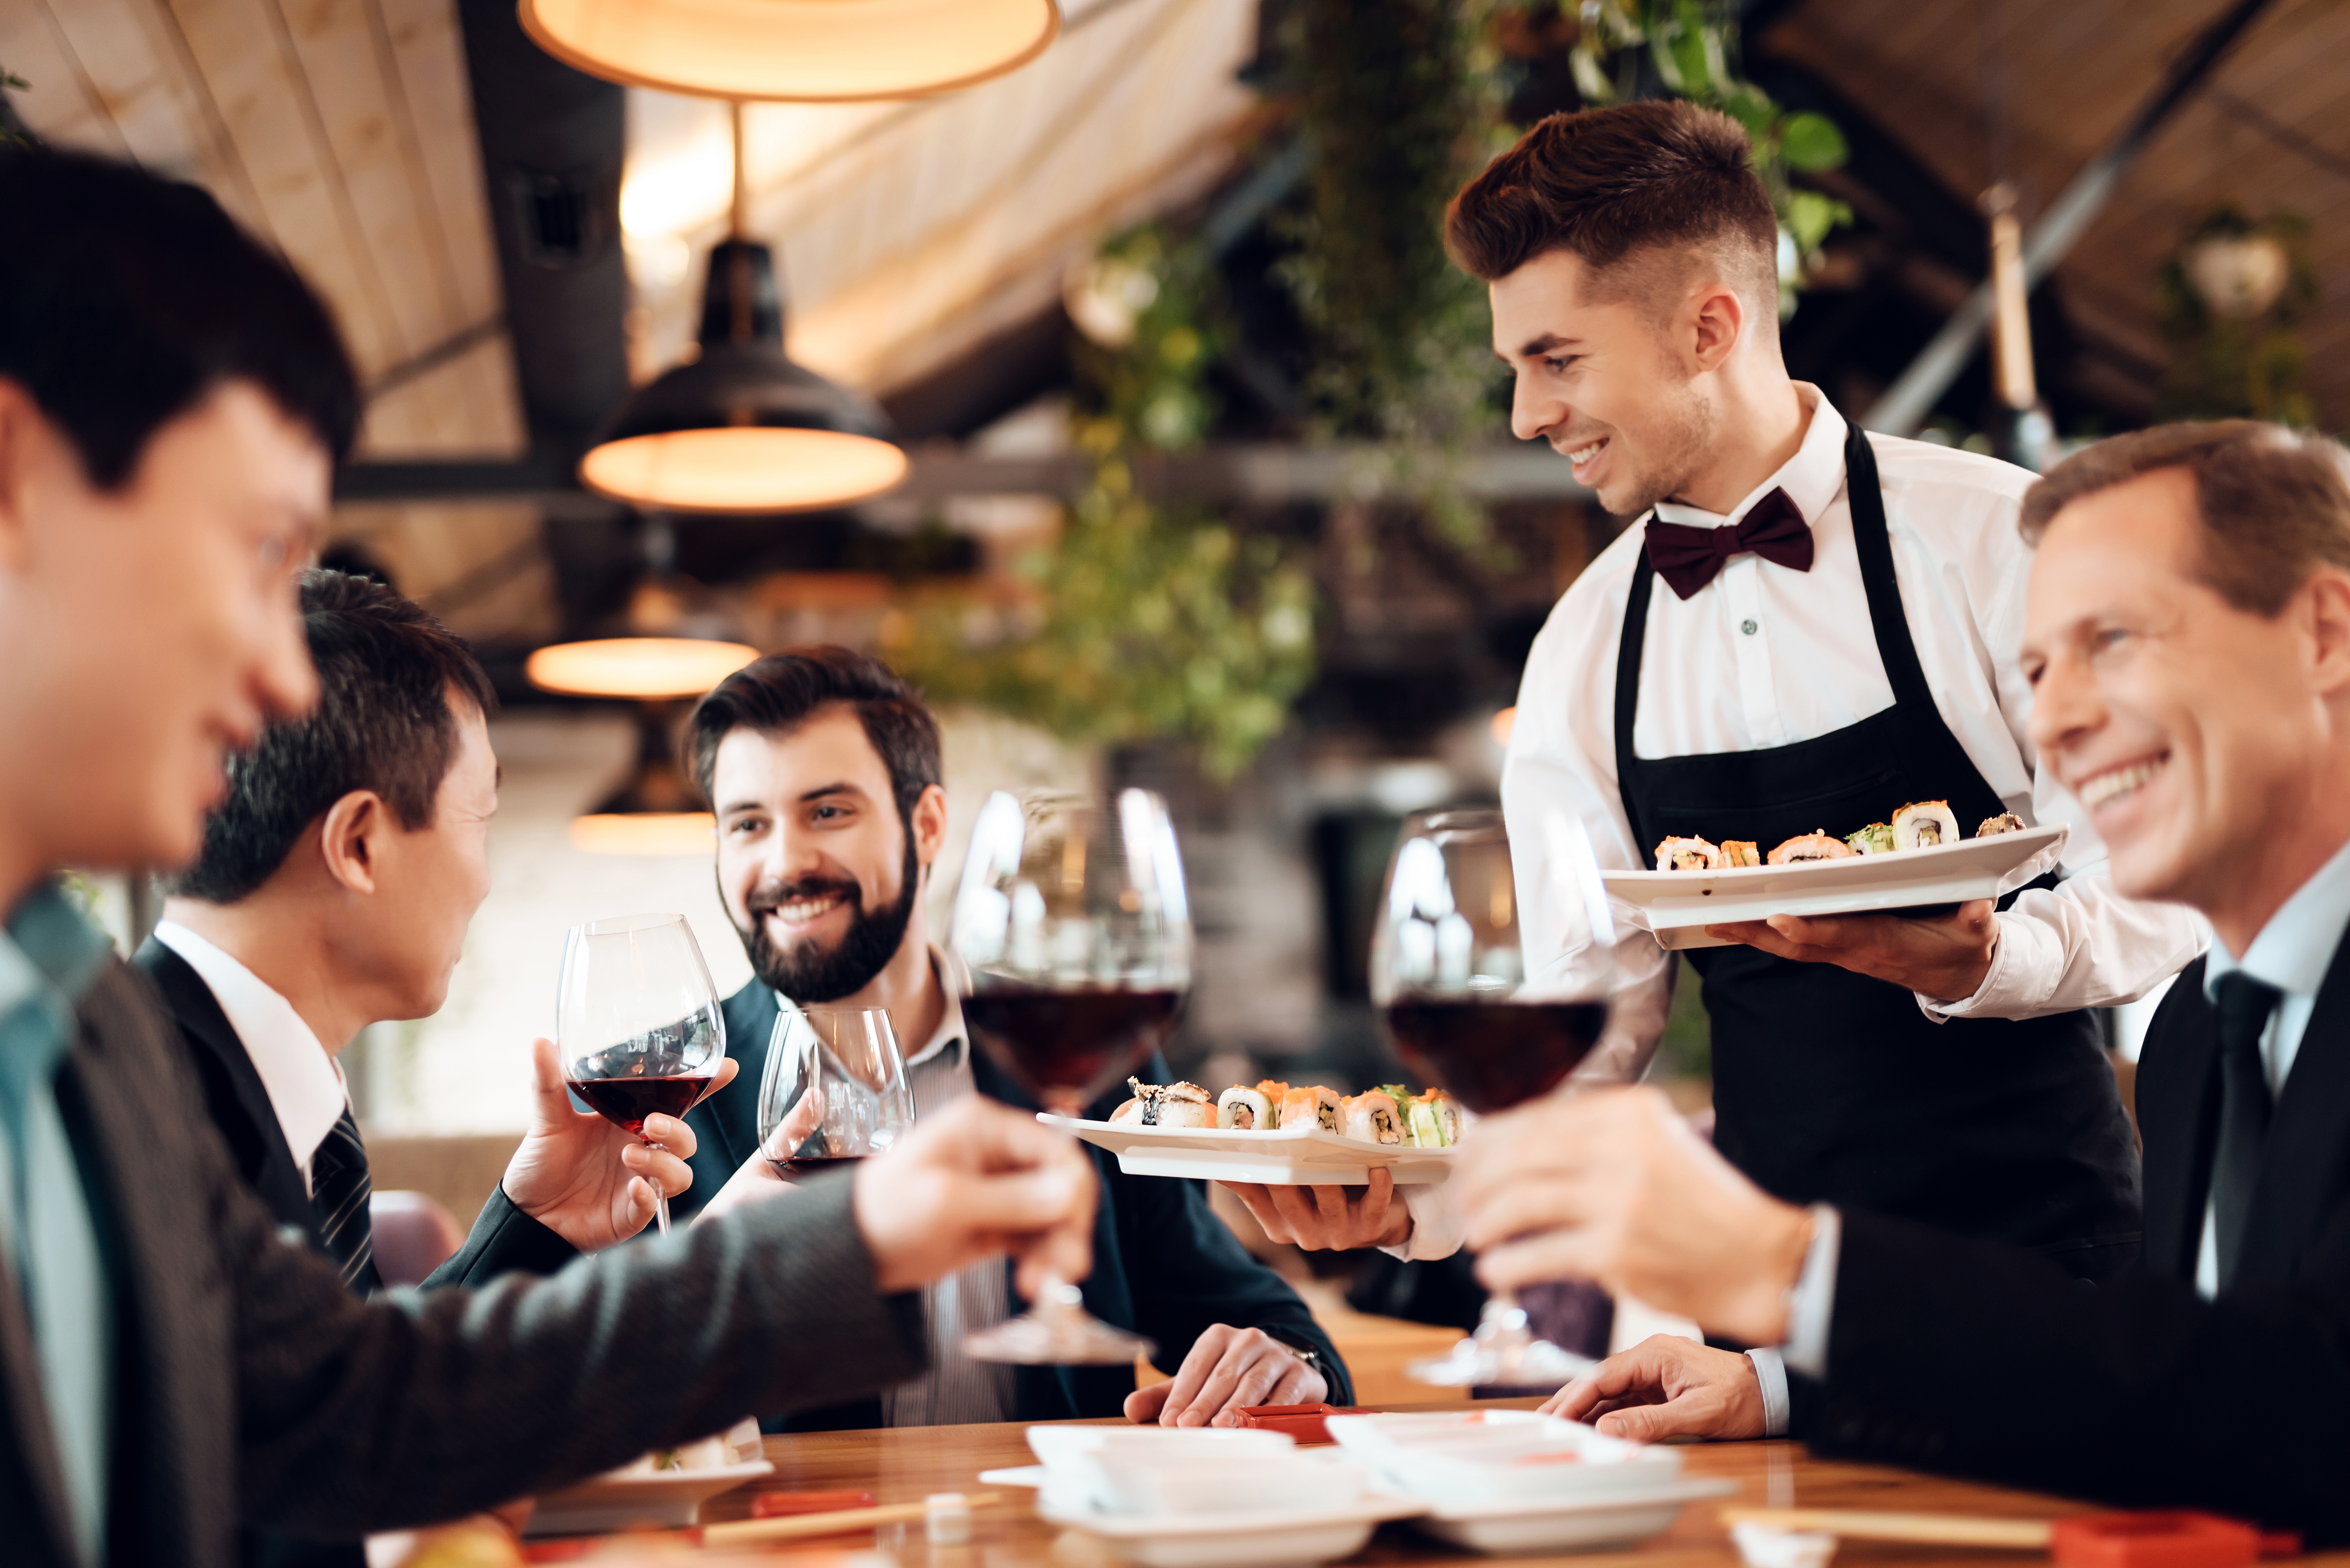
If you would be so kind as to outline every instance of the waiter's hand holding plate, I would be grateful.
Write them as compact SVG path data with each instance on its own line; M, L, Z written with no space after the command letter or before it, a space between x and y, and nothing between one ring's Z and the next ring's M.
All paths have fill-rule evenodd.
M1960 903L1954 912L1921 918L1895 911L1821 916L1774 915L1767 919L1707 926L1707 934L1722 941L1743 944L1793 961L1832 964L1893 983L1939 1002L1957 1002L1975 994L1990 973L2000 937L1992 899L1981 898Z

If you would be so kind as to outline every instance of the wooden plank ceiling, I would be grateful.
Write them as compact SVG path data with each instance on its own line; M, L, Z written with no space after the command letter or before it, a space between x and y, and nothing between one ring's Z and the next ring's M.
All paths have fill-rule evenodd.
M1968 0L1919 5L1915 0L1808 0L1751 46L1811 68L1866 113L1957 192L1971 197L1996 180L1987 110L1997 68L2007 119L2008 174L2022 189L2027 223L2130 119L2174 59L2227 5L2220 0ZM2155 275L2187 227L2223 201L2238 203L2256 217L2290 208L2308 218L2324 306L2306 326L2312 387L2329 428L2350 421L2350 6L2338 0L2277 0L2150 143L2103 213L2058 270L2057 282L2074 322L2153 368L2168 358L2158 331Z

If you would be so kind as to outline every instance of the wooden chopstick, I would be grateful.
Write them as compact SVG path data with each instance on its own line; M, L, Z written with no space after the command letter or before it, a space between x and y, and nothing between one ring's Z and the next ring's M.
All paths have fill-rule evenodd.
M2052 1542L2051 1521L2007 1518L1987 1518L1902 1511L1877 1511L1822 1509L1730 1508L1719 1511L1722 1523L1752 1522L1786 1530L1821 1532L1851 1538L2039 1550L2046 1550Z
M702 1526L701 1533L704 1547L797 1539L852 1532L894 1523L924 1520L929 1507L924 1501L762 1520L752 1520ZM967 1506L973 1511L1001 1501L1002 1492L986 1491L964 1494Z

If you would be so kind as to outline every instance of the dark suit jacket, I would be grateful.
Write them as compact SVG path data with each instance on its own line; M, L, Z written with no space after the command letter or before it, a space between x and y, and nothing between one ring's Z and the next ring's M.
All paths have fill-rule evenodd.
M1336 1348L1304 1302L1276 1273L1250 1255L1210 1209L1203 1181L1127 1176L1111 1154L1087 1147L1102 1186L1093 1243L1094 1271L1081 1287L1087 1309L1105 1321L1154 1340L1154 1365L1172 1371L1202 1332L1215 1323L1258 1329L1318 1354L1328 1381L1330 1403L1351 1404L1351 1382ZM772 989L754 980L724 1002L728 1052L741 1065L731 1086L688 1114L698 1138L693 1186L672 1214L705 1202L758 1147L757 1096L778 1007ZM1016 1420L1118 1417L1136 1383L1128 1366L1018 1367L1015 1381ZM978 1092L1024 1110L1038 1106L980 1051L971 1060ZM851 1409L815 1411L792 1426L801 1430L879 1425L878 1400ZM1166 1064L1155 1056L1145 1071L1153 1081L1169 1081Z
M309 1249L286 1244L209 1120L201 1088L149 985L125 964L109 961L79 1001L78 1035L57 1075L57 1099L107 1238L120 1347L109 1524L111 1561L151 1568L229 1568L238 1517L296 1532L340 1538L463 1515L721 1428L750 1410L835 1403L913 1376L924 1355L919 1296L879 1297L843 1182L818 1182L801 1202L754 1206L715 1224L580 1260L555 1278L362 1303ZM11 1568L68 1568L77 1563L22 1291L0 1278L0 1505Z
M2210 1176L2220 1095L2214 1012L2203 995L2201 961L2183 971L2155 1018L2142 1054L2136 1095L2144 1146L2146 1226L2142 1264L2095 1289L2077 1284L2041 1259L1866 1215L1846 1215L1825 1385L1796 1393L1802 1432L1820 1451L1939 1469L2122 1505L2195 1506L2303 1532L2312 1546L2350 1542L2350 941L2337 951L2272 1115L2238 1281L2210 1303L2199 1299L2192 1281Z
M289 1238L299 1237L323 1256L327 1253L316 1210L264 1085L245 1048L204 980L173 950L151 936L131 961L155 985L203 1088L213 1124L231 1151L238 1170ZM553 1274L579 1254L567 1241L511 1204L500 1187L490 1195L463 1249L423 1282L426 1289L454 1283L484 1284L506 1272ZM335 1542L302 1539L266 1530L248 1529L242 1532L239 1556L247 1568L364 1568L364 1552L357 1540Z
M240 1173L278 1220L325 1253L316 1212L266 1092L248 1054L205 981L179 954L151 936L131 961L154 984L198 1077L213 1123L227 1144ZM422 1282L427 1290L452 1283L484 1284L508 1272L551 1275L579 1255L562 1237L515 1208L499 1186L488 1196L463 1248Z

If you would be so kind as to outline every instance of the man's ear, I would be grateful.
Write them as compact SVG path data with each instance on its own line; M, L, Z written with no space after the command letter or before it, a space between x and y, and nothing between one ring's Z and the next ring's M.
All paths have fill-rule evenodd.
M943 786L933 784L926 787L915 804L912 815L912 826L917 861L926 868L932 865L944 845L947 825L947 801Z
M2316 691L2328 698L2350 694L2350 574L2335 568L2319 567L2302 589L2303 611L2311 639L2312 679Z
M1694 339L1692 351L1696 369L1703 373L1718 369L1735 349L1745 325L1745 305L1736 291L1724 283L1715 282L1700 288L1689 308L1693 309Z
M377 876L383 837L391 823L387 805L374 791L357 790L341 796L324 813L319 832L322 858L328 875L348 890L369 895L377 890Z

